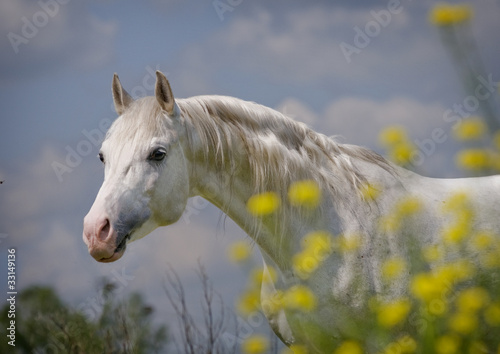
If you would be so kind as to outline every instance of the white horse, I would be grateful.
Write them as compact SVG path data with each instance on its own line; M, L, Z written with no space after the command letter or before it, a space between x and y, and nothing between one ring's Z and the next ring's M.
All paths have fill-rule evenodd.
M477 214L475 225L481 229L497 233L500 229L500 176L464 179L433 179L420 176L393 165L374 152L358 146L340 144L267 107L230 97L208 96L174 99L169 82L162 73L157 72L155 96L134 100L122 87L117 76L113 77L112 90L115 107L119 117L108 131L99 155L105 167L105 178L94 203L84 221L83 238L92 257L101 262L113 262L123 256L128 243L143 237L158 227L174 223L180 218L189 197L202 196L219 208L238 224L258 245L264 260L264 272L261 302L272 301L274 295L294 284L305 284L318 300L317 311L306 313L264 310L273 329L286 344L305 343L314 349L314 335L309 328L321 328L334 338L339 332L338 326L350 315L333 305L340 303L355 310L359 302L382 290L380 265L386 257L397 256L407 260L410 246L419 247L439 243L441 229L450 220L441 211L442 205L457 191L466 191ZM311 231L326 230L331 234L361 239L360 250L351 256L337 257L333 254L322 258L322 264L309 278L298 277L291 260L303 247L302 238ZM412 236L401 229L385 235L380 231L380 219L393 212L398 200L406 197L418 197L422 208L417 220L412 220ZM312 212L307 208L290 205L287 195L290 185L299 180L314 180L322 192L321 204ZM280 211L260 218L249 212L247 204L252 195L273 190L281 199ZM378 196L374 201L362 196L363 185L377 186ZM409 274L394 286L396 294L406 292ZM271 276L269 270L272 266L277 275Z

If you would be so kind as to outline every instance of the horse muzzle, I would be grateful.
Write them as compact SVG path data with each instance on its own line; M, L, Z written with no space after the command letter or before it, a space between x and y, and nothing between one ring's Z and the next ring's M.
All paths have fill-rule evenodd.
M83 240L87 246L90 255L96 260L100 262L112 262L117 260L123 256L126 248L127 242L130 238L129 234L120 237L111 224L108 218L104 216L100 216L94 217L90 212L84 220Z

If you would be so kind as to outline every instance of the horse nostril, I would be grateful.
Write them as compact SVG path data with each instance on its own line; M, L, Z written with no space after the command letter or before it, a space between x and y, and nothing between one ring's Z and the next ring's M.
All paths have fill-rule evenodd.
M106 218L104 221L103 225L102 225L98 234L99 241L100 240L104 240L108 237L110 230L110 224L108 219Z

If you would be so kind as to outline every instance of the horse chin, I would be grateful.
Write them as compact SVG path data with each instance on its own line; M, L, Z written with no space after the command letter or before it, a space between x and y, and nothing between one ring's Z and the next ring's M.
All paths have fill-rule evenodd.
M124 237L120 243L116 248L111 256L106 258L102 258L98 260L99 262L108 263L113 262L121 258L125 252L127 244L130 239L130 233Z
M112 256L107 258L102 258L97 261L104 263L108 263L113 262L121 258L125 252L125 248L122 249L114 252Z

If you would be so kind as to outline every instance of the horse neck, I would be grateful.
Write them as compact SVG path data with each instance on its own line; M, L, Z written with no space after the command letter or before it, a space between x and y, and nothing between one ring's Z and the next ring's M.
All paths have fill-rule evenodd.
M236 166L228 163L221 166L215 163L215 156L204 156L199 152L190 155L191 172L190 174L191 196L202 196L226 214L254 240L262 252L266 254L278 264L285 266L281 260L285 257L286 249L291 247L290 240L291 233L295 233L299 230L307 227L294 218L295 223L285 225L276 215L263 218L258 218L248 212L247 202L256 192L250 165L243 154L233 157L239 161ZM293 230L294 224L298 227Z
M255 161L250 160L248 148L237 135L216 145L218 147L208 151L197 131L192 125L191 118L186 118L185 126L187 131L187 138L184 146L185 154L190 164L190 183L192 196L198 195L203 197L219 208L241 227L258 245L263 253L270 257L280 268L287 268L292 255L300 250L300 241L309 231L326 230L334 234L340 234L346 231L346 226L356 229L357 225L352 221L353 210L361 210L363 206L355 205L350 201L356 198L352 188L347 188L344 192L337 191L334 199L328 186L323 186L323 196L321 205L314 212L304 213L301 209L290 206L288 202L282 198L280 211L265 217L256 217L250 214L247 208L247 201L256 193L266 191L274 191L278 193L288 190L283 185L280 191L272 185L262 188L262 179L258 182L259 177L254 173ZM288 171L297 179L311 177L311 167ZM216 135L222 135L228 133L220 131ZM270 149L277 146L270 145ZM285 153L289 150L284 148ZM256 138L261 140L266 138Z
M219 151L212 150L207 151L196 132L186 121L186 129L190 131L185 135L189 136L184 145L184 153L189 163L191 196L201 196L219 208L246 232L256 243L262 252L274 261L281 268L287 268L286 260L292 257L287 256L295 253L300 244L300 240L307 232L325 228L317 223L319 218L305 217L291 208L283 202L278 212L264 217L256 217L247 210L247 202L256 193L266 191L273 191L272 187L268 189L259 189L256 185L255 176L252 165L249 160L247 151L238 138L231 139L231 145L221 145Z

